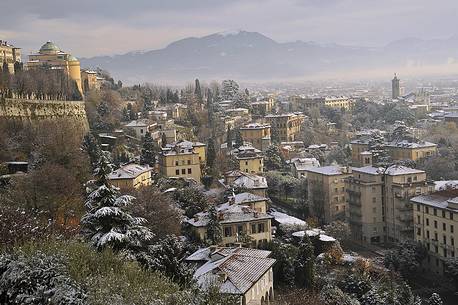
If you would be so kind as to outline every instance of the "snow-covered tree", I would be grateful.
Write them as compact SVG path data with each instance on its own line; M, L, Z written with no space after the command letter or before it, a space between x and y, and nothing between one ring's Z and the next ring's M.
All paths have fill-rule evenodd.
M377 166L383 166L389 164L391 160L388 154L388 152L385 143L385 139L381 133L379 132L375 132L373 133L372 133L368 142L368 150L372 153L373 159L373 164Z
M315 264L314 247L310 239L306 233L300 242L298 249L299 251L297 257L295 266L296 274L296 283L302 287L313 287L314 283L315 271Z
M445 267L445 272L446 276L447 276L453 280L455 284L457 289L455 290L458 290L458 258L456 257L452 258L448 258L447 260L445 260L446 269Z
M193 217L197 213L205 211L208 207L208 202L207 198L203 192L197 188L192 186L190 187L185 187L174 192L174 198L177 204L185 213L186 217Z
M238 83L233 80L225 80L222 82L222 86L221 95L222 100L234 100L236 96L239 91L239 87Z
M150 132L146 132L144 137L143 140L140 158L140 164L145 165L154 166L155 164L155 159L156 149L155 144Z
M32 256L22 255L23 254L15 255L4 254L0 255L0 304L18 304L27 305L42 304L65 305L84 305L89 304L87 295L83 288L78 285L67 272L61 257L46 255L42 253L37 253Z
M240 92L240 91L235 95L234 100L234 108L241 108L250 109L252 108L249 100L249 96L244 92Z
M208 243L212 245L216 245L220 243L222 239L222 230L221 226L219 222L218 215L216 208L213 204L208 211L208 215L209 221L207 225L207 239Z
M213 138L209 138L207 142L207 154L206 163L209 168L213 168L216 157L216 153L215 146Z
M85 203L86 213L81 220L82 234L96 249L101 250L107 247L111 247L115 251L122 251L120 250L134 251L143 248L155 236L145 227L141 225L147 221L139 217L134 217L125 209L130 205L135 198L129 195L120 195L119 189L109 183L108 176L112 169L111 163L107 154L103 153L99 159L98 166L94 172L96 180L88 184L88 190L89 194Z
M234 146L236 148L238 148L244 144L244 143L241 133L239 129L238 129L233 132L235 133Z
M284 166L284 159L278 146L276 145L270 145L267 149L265 154L264 163L265 166L267 170L279 170L283 168Z
M337 287L329 284L326 284L321 291L319 296L321 300L323 305L360 305L360 302L346 294L341 290ZM374 305L378 305L376 302Z
M422 261L427 255L427 251L425 247L421 244L416 242L410 241L406 241L397 245L396 249L391 251L387 252L384 258L384 265L388 268L393 269L401 273L405 277L410 277L414 276L416 272L418 272L420 265Z
M430 305L443 305L443 302L439 294L435 293L433 293L427 301L427 304Z
M101 150L97 142L97 141L92 134L89 133L84 136L82 146L82 150L86 152L88 154L92 166L95 167L100 157L101 151Z

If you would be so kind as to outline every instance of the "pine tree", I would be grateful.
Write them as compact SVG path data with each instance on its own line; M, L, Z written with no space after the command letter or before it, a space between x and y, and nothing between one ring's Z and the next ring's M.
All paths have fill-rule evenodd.
M201 103L203 102L203 98L200 84L199 79L196 78L195 81L195 88L194 93L196 97L198 102Z
M279 144L280 142L280 136L279 131L277 127L272 126L271 129L271 142L274 144Z
M313 287L314 283L315 271L315 264L314 247L310 239L307 234L305 234L299 245L299 252L297 258L295 267L296 273L296 280L299 286L304 287Z
M96 166L101 154L101 150L96 140L92 134L89 133L84 136L82 146L82 150L86 152L88 155L90 159L91 164L94 169Z
M167 138L165 133L162 133L161 138L161 147L164 147L162 148L166 147L167 143Z
M108 176L112 170L112 166L107 153L102 153L94 173L96 180L89 184L93 184L89 188L89 194L85 203L86 213L81 220L82 234L96 249L101 250L107 247L111 247L116 252L124 250L128 252L133 252L145 248L148 242L153 239L154 235L150 230L141 225L147 221L142 218L131 216L125 207L130 206L135 198L129 195L120 195L118 189L109 183Z
M213 204L208 211L208 215L209 221L207 225L207 242L211 244L212 245L216 245L220 243L222 239L222 231L221 226L219 222L216 208Z
M239 147L243 146L244 143L240 130L236 130L235 133L235 148L239 148Z
M209 138L207 144L207 157L206 161L207 165L210 169L213 168L215 159L216 159L216 154L214 142L213 138Z
M213 122L213 110L214 112L213 105L213 98L212 93L210 89L208 89L207 94L207 105L208 119L210 127L211 128L212 128Z
M232 150L233 146L233 134L230 126L228 126L227 131L227 141L226 139L227 147L228 151Z
M221 95L222 100L234 100L236 96L239 91L239 85L233 80L225 80L222 82L222 86Z
M141 151L140 160L140 164L145 165L145 164L153 167L155 164L155 155L156 153L155 144L150 132L146 132L144 137L143 139L143 143Z

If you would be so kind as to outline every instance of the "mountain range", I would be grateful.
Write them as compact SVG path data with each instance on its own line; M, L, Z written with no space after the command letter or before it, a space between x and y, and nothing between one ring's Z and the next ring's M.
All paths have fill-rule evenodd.
M332 44L322 44L301 41L280 43L257 32L236 31L217 33L198 38L192 37L176 41L162 49L146 51L135 51L120 55L108 56L98 56L90 58L81 58L82 67L99 67L107 70L116 78L129 83L154 82L169 82L174 83L192 80L197 77L206 80L230 78L243 81L268 81L314 79L327 75L342 77L354 70L363 73L370 73L379 69L390 69L392 73L406 68L439 66L453 72L458 54L458 36L453 36L447 39L424 40L415 38L409 38L393 42L383 47L361 47Z

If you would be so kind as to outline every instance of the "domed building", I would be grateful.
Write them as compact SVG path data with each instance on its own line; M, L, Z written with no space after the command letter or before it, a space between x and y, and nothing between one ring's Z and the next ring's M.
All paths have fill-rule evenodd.
M50 41L49 41L42 45L38 53L32 54L29 55L29 59L27 63L27 68L29 69L40 68L45 66L51 69L61 69L65 71L70 78L75 81L80 92L82 93L81 71L80 67L80 63L77 58L68 53L61 50L57 45Z

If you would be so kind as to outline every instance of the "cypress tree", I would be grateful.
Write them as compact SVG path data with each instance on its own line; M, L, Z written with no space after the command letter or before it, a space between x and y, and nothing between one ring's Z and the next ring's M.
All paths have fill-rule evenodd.
M297 257L295 269L296 271L296 281L299 286L304 287L313 287L314 281L315 271L314 263L315 265L314 247L309 237L305 233L303 238L299 244L299 252Z
M145 137L144 135L143 141L140 158L140 164L144 165L148 165L153 167L155 164L155 144L150 132L146 132Z
M208 211L208 215L209 221L207 225L207 242L213 245L219 244L221 242L222 238L222 229L218 219L218 216L216 208L213 204Z
M209 138L207 144L207 158L206 162L208 167L211 168L213 168L215 159L216 159L216 154L214 142L213 138Z

